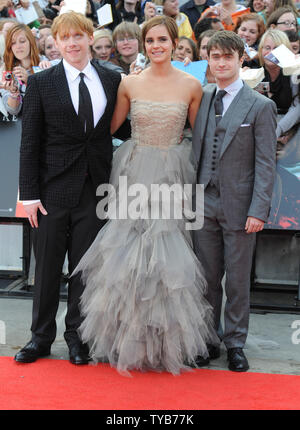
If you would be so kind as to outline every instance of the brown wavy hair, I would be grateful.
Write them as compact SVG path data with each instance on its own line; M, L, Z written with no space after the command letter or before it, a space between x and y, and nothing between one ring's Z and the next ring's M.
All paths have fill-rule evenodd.
M238 17L237 18L236 26L235 26L234 30L235 34L243 23L247 21L255 21L257 25L258 32L257 41L258 43L265 30L265 25L263 20L261 16L256 13L248 13L250 14L245 14Z
M16 66L20 64L19 60L14 56L12 49L12 40L15 34L19 33L19 32L23 31L30 44L30 54L31 73L32 71L32 66L38 66L40 60L39 53L35 39L29 27L23 24L17 24L12 27L8 31L6 39L5 50L3 58L6 70L10 71Z

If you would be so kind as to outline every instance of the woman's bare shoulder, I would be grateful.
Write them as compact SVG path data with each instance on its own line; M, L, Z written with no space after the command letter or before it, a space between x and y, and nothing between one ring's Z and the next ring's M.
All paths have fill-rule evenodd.
M202 87L200 81L192 75L180 70L175 71L178 72L178 80L182 80L182 82L185 86L195 90L203 88Z

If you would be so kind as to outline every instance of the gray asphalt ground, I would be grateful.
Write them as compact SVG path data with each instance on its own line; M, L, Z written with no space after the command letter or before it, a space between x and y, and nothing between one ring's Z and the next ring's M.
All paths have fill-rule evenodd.
M251 313L248 339L244 350L249 362L251 372L281 374L300 375L300 314L268 313ZM30 340L30 334L32 299L0 297L0 356L12 356ZM57 315L57 336L52 348L50 358L68 360L68 350L63 337L66 302L61 300ZM226 352L222 344L222 353L220 358L211 362L208 368L227 370Z

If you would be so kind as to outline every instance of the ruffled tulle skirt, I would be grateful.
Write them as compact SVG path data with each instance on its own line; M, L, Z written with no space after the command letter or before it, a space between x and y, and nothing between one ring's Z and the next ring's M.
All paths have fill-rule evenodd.
M124 219L114 219L111 212L111 217L98 234L95 240L76 268L76 272L81 271L85 289L81 299L81 309L84 319L79 331L82 341L89 344L91 357L95 362L107 360L122 373L132 369L166 371L177 374L195 364L195 360L198 355L208 357L206 343L217 344L218 339L212 325L212 309L204 297L207 286L201 265L193 252L190 232L185 229L187 219L163 219L164 215L157 220L141 216ZM152 206L161 203L162 199L153 194L152 184L193 184L195 179L195 166L191 158L191 144L187 141L164 149L151 146L139 146L129 139L114 154L111 183L115 188L109 199L110 206L118 210L127 205L128 212L135 199L127 195L123 185L119 186L120 177L126 178L127 192L131 185L138 185L148 192L148 198L139 203L139 213L151 213ZM178 206L183 207L183 199L173 198L173 204Z

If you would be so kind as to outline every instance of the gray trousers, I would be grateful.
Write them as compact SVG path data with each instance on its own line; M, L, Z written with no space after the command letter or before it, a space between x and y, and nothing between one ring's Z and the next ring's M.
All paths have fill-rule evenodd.
M222 305L223 291L221 282L225 272L226 274L225 289L226 299L224 313L224 327L223 332L220 336L227 349L239 347L243 348L247 337L249 321L251 268L256 237L255 233L249 234L242 230L235 231L229 228L224 215L218 190L209 184L204 193L204 224L201 230L193 231L193 238L194 250L200 262L202 263L208 284L207 298L214 310L214 317L215 329L220 333L220 321Z

